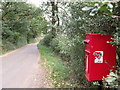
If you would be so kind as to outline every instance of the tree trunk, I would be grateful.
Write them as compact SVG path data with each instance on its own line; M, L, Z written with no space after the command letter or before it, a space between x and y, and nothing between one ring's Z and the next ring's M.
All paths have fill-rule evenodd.
M52 36L53 39L55 36L56 31L55 27L54 27L56 22L55 17L55 13L56 7L55 6L55 2L53 2L55 1L51 2L52 10L52 26L53 24L51 32Z

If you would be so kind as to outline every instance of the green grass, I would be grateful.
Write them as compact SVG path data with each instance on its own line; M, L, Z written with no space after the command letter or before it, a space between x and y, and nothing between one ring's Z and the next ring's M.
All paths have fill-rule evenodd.
M0 55L3 55L12 51L14 50L2 50L0 53Z
M47 46L39 45L38 43L38 48L40 49L40 53L41 57L43 63L46 63L43 65L47 66L48 72L50 76L50 77L52 80L52 82L55 88L67 88L71 86L69 82L68 83L69 75L70 75L69 72L70 68L66 65L64 63L66 62L64 62L59 58L61 57L59 57L52 52L51 48L45 47Z

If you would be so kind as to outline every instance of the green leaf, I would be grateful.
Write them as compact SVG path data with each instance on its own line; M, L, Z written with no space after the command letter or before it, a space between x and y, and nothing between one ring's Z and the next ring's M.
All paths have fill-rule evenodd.
M104 79L109 83L110 83L116 80L116 78L114 77L108 77Z
M96 8L92 9L92 10L89 15L92 16L94 16L97 12L99 9L100 8Z
M119 76L113 72L109 72L111 73L107 76L111 77L109 76L114 77L112 76L117 77Z
M113 7L114 6L110 3L109 2L108 7L112 9Z
M82 8L83 11L87 11L91 9L92 9L92 7L88 7L86 6Z
M100 12L107 12L108 11L107 6L106 4L101 7L99 9Z
M92 12L91 11L89 15L92 16L94 16L96 14Z

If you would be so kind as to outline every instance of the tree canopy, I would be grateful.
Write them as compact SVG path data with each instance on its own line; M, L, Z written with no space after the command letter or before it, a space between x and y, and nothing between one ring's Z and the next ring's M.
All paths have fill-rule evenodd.
M47 25L48 23L42 15L42 11L43 12L41 9L34 6L30 4L28 4L24 2L2 2L1 4L2 18L1 16L2 26L2 44L3 50L6 49L13 49L17 47L19 47L26 44L31 42L31 40L36 38L36 37L40 35L41 32L44 32L44 34L47 30Z

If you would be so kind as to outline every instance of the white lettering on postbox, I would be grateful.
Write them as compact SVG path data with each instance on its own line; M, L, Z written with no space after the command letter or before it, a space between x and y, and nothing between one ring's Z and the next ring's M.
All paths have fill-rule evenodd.
M103 63L103 51L95 51L93 54L95 57L94 63Z

